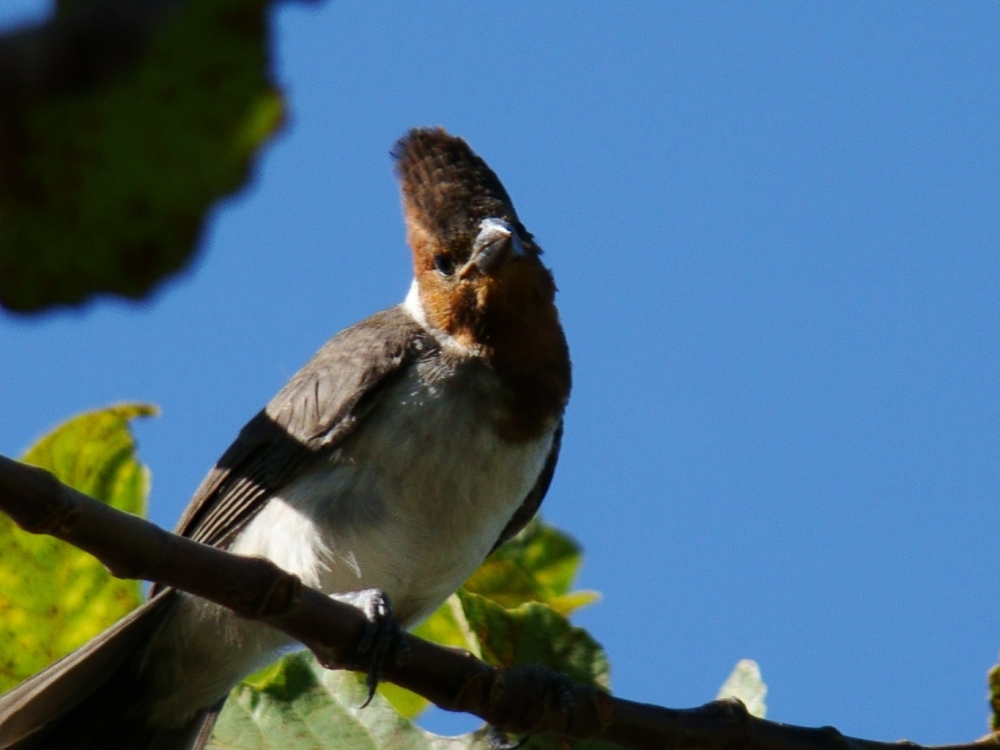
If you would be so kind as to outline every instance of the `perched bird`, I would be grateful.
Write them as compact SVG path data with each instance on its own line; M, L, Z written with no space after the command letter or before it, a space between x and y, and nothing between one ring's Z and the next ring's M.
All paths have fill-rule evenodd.
M387 599L399 625L409 628L434 611L494 549L520 530L534 515L546 493L556 465L571 377L568 349L554 302L556 287L531 234L522 225L500 180L463 140L438 129L414 129L394 149L415 276L405 301L336 334L244 428L201 484L178 525L178 533L240 554L265 556L313 587L361 606L380 628L388 618ZM79 750L187 750L205 745L216 715L233 686L293 645L284 634L182 592L153 590L149 602L100 636L0 698L0 748Z

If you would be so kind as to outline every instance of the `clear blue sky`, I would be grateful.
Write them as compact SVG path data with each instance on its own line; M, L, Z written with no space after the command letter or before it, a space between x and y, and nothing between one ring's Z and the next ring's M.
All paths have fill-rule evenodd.
M214 212L198 263L144 305L109 301L27 320L0 314L0 453L16 454L45 429L75 412L129 398L156 402L164 414L137 427L141 456L153 469L152 517L170 527L200 479L238 430L326 338L348 324L403 298L411 275L388 147L412 125L440 124L468 139L499 173L557 278L576 376L561 464L543 512L586 546L581 585L602 590L606 599L578 617L610 651L615 691L626 697L680 707L708 701L739 657L761 662L772 718L880 738L940 742L972 739L986 731L985 673L1000 646L998 545L1000 490L1000 152L1000 5L993 3L327 3L283 6L275 15L277 78L289 92L290 124L264 153L252 186ZM3 0L0 20L40 12L41 0Z

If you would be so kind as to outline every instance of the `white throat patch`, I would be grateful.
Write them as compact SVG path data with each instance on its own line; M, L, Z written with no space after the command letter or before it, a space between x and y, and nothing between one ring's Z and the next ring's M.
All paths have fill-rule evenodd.
M420 299L419 285L415 277L412 281L404 302L402 304L403 309L417 322L426 329L430 330L422 303Z
M418 281L413 279L406 297L401 306L412 318L426 330L432 334L442 347L466 355L475 355L479 353L479 348L466 346L460 343L451 335L431 326L428 321L420 297L420 291Z

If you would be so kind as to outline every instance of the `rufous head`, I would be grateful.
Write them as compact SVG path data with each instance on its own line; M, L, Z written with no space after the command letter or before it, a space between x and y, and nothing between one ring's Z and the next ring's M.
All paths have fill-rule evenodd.
M401 184L408 239L413 255L414 271L423 312L429 324L465 346L490 345L492 323L507 326L498 319L521 314L536 315L532 308L553 305L555 287L550 273L540 261L541 250L520 221L509 197L498 177L464 140L437 128L414 129L398 141L392 152Z

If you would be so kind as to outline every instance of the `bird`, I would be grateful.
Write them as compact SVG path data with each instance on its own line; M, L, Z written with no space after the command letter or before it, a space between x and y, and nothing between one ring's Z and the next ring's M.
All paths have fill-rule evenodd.
M500 179L466 141L436 126L407 131L392 149L415 276L403 302L336 333L240 432L195 492L175 531L183 536L239 554L265 557L324 593L361 607L380 634L417 625L451 595L491 552L520 531L534 517L549 487L557 463L572 378L569 350L555 303L556 285L533 235L525 230ZM47 750L197 750L205 745L225 698L236 684L295 646L285 634L186 593L154 586L145 604L87 644L0 697L0 748Z

